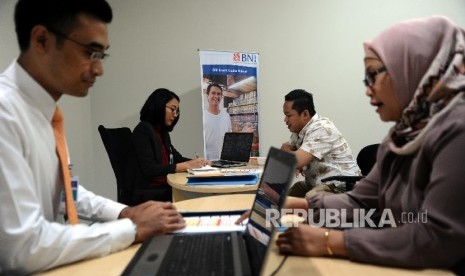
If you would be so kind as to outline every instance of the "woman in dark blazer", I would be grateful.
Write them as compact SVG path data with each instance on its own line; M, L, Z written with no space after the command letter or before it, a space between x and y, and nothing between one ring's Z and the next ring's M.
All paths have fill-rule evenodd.
M149 200L168 201L172 201L172 190L167 181L167 174L172 173L185 171L191 168L199 168L207 163L203 158L191 159L182 156L171 143L169 132L173 130L179 119L180 115L180 111L179 107L180 101L179 97L173 92L167 89L159 88L154 91L146 101L140 112L140 122L133 130L132 138L134 149L135 163L132 159L129 167L132 171L133 181L136 189L153 190L157 190L157 193L149 192L139 195L135 195L134 201L139 202L143 202Z

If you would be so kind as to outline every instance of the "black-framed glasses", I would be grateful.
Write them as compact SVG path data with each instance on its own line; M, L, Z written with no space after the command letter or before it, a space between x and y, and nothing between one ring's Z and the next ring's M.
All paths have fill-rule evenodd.
M180 113L180 112L179 108L174 107L172 106L166 105L165 107L169 108L172 112L175 117L178 117Z
M372 87L375 82L375 77L379 74L387 71L386 67L383 66L373 71L366 71L365 75L365 79L363 81L366 87Z
M110 55L100 50L97 50L90 46L79 42L65 34L53 28L49 27L47 27L47 29L56 35L60 36L86 49L87 53L89 54L89 58L92 60L99 60L103 61L107 59Z

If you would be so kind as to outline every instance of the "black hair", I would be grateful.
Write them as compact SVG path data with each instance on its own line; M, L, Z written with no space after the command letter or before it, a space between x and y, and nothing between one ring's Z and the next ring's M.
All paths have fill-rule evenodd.
M212 83L208 85L206 90L206 94L209 95L209 93L212 87L216 87L220 89L223 93L223 90L221 86L217 83Z
M180 98L173 92L167 89L163 88L158 88L149 96L142 108L140 112L140 121L145 122L149 122L154 126L158 126L167 131L172 131L179 120L180 114L176 117L171 126L166 126L165 124L166 104L173 99L175 99L180 103Z
M34 26L41 25L51 28L64 34L70 33L76 25L77 21L77 17L81 14L85 14L90 15L108 24L113 18L111 6L104 0L19 0L16 5L14 18L17 37L19 46L21 51L25 51L29 48L31 32ZM56 39L60 42L59 38Z
M285 97L285 101L292 101L293 103L292 105L292 109L296 110L299 115L300 115L303 111L308 110L311 117L312 116L316 113L314 105L313 98L312 94L302 89L295 89L288 93Z

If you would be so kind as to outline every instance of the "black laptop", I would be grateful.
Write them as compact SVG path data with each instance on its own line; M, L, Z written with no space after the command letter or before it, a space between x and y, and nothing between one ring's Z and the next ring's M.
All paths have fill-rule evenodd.
M249 161L253 139L253 133L233 132L227 132L224 137L221 155L219 160L214 160L211 162L211 166L216 167L224 168L242 166L246 166Z
M266 209L272 209L279 210L283 204L289 187L294 175L296 160L293 154L271 147L268 156L247 224L243 231L204 233L177 234L157 236L145 241L124 271L122 275L259 275L263 269L268 249L272 241L272 236L275 229L273 223L266 223Z

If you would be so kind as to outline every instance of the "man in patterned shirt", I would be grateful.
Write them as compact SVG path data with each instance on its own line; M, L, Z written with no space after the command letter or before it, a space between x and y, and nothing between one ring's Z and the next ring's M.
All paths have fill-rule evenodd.
M312 94L302 89L297 89L290 92L286 95L283 110L285 117L285 122L288 128L292 133L289 141L282 144L281 149L291 152L297 157L298 161L297 168L305 177L305 181L301 181L294 184L290 190L289 196L303 197L312 190L310 193L320 192L325 193L335 193L345 191L345 183L322 184L321 179L335 175L360 175L360 170L356 163L351 150L347 142L343 136L331 121L327 118L323 117L316 113L314 106Z

